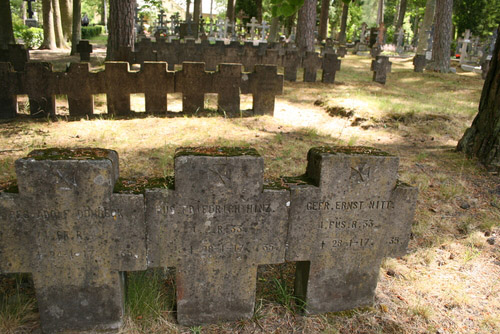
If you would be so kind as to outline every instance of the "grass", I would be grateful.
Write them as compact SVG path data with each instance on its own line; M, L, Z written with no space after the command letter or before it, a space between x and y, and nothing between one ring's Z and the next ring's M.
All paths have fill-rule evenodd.
M295 263L259 266L255 312L253 319L190 328L179 326L175 320L175 281L171 271L149 271L129 274L124 333L286 333L290 332L317 333L490 333L500 332L500 294L498 287L500 272L498 243L490 246L486 241L491 235L500 233L500 200L498 176L488 174L481 165L454 151L457 142L475 115L483 82L477 74L457 74L413 73L410 59L393 59L393 70L385 86L371 84L370 59L348 55L343 61L335 84L294 82L285 84L284 95L277 97L275 116L225 118L222 112L200 112L197 116L146 117L139 119L112 119L100 118L68 122L62 117L50 120L20 120L4 123L0 128L0 187L15 178L14 161L26 155L33 149L53 147L103 147L117 150L120 156L120 176L129 179L145 177L163 177L173 175L175 149L181 146L218 145L255 148L265 159L264 179L273 179L283 175L296 176L305 173L307 152L311 147L340 144L373 146L400 157L399 177L404 181L419 187L419 196L408 254L401 258L386 260L382 268L373 306L344 312L303 317L292 294ZM38 327L32 288L14 275L4 275L0 282L0 300L0 333L8 333ZM181 96L173 93L168 102L169 110L180 110ZM133 110L140 110L143 103L139 95L132 100ZM350 115L331 115L330 110L347 110ZM102 110L105 106L103 96L95 100ZM249 96L243 96L241 105L249 105ZM92 59L94 68L101 65L98 60ZM208 105L215 108L212 95Z

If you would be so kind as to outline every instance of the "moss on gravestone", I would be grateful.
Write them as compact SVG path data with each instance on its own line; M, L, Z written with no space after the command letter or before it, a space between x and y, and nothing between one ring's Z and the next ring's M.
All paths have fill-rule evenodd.
M113 192L116 193L143 194L144 194L146 189L159 188L174 189L174 176L166 176L168 177L147 178L129 179L119 178L115 184Z
M363 155L382 156L393 156L388 153L375 148L369 147L359 146L353 147L355 146L337 146L333 147L325 146L315 147L310 149L310 153L315 153L322 154L320 153L337 154L359 154Z
M31 158L37 160L95 160L108 159L109 154L109 150L97 148L48 148L50 149L36 150L33 151L28 154L27 158Z
M181 147L176 150L175 157L176 158L180 156L187 156L191 155L200 156L223 156L227 157L247 155L250 156L261 156L254 148L236 147Z

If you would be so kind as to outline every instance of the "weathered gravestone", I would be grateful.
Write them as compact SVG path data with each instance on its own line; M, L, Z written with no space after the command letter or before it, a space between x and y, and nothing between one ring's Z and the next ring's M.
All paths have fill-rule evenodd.
M309 151L306 175L313 184L291 186L291 202L286 261L297 261L295 289L297 296L305 302L306 312L311 314L345 310L372 303L382 259L387 256L404 256L410 236L411 227L416 203L417 189L397 182L398 158L375 149L359 147L338 147L336 148L314 148Z
M27 94L28 94L30 106L30 113L32 117L40 117L55 116L56 111L56 107L54 89L54 76L52 63L27 63L25 66L25 72L24 87Z
M373 81L383 84L387 83L386 82L387 74L391 72L392 63L389 61L389 57L387 56L376 56L376 59L372 60L371 67L371 71L373 71Z
M194 113L204 109L204 94L213 92L213 74L205 72L205 64L201 62L183 62L183 66L182 71L177 72L175 78L175 92L182 92L182 111L188 113Z
M138 75L139 85L145 93L145 108L147 113L156 114L167 113L167 93L173 93L175 86L175 73L167 71L167 64L160 62L149 62L145 61L141 66L141 70Z
M17 74L14 70L13 66L9 63L5 62L1 62L0 65L0 119L8 119L16 117L17 113L17 99L15 89L17 85L10 84L8 83L19 81L17 78Z
M423 72L425 68L427 61L427 60L425 55L418 55L418 54L414 56L413 61L414 68L414 72Z
M274 115L275 96L283 94L283 75L277 74L277 66L273 65L256 65L253 73L244 74L242 80L241 93L246 94L253 94L253 111L255 115Z
M94 45L90 44L89 40L80 40L77 46L77 51L80 55L80 60L83 61L90 61L90 53L94 52L93 51L93 46Z
M191 148L177 150L175 161L175 189L154 189L146 191L146 217L148 228L148 259L150 267L175 266L177 271L177 316L181 325L193 325L249 318L253 315L258 264L284 263L288 213L289 191L263 189L263 159L252 149L224 148Z
M32 273L40 315L42 331L46 333L69 332L73 333L117 330L121 326L123 311L123 276L120 272L146 269L146 251L143 195L111 194L118 175L118 157L115 151L99 149L85 149L65 150L51 149L31 152L29 156L15 161L19 193L0 193L0 273Z
M16 71L25 71L25 65L30 59L29 55L29 51L26 49L24 45L20 44L9 44L6 49L0 49L0 62L10 62Z
M218 110L231 115L238 115L240 111L240 93L242 70L242 64L220 64L218 72L214 73L214 89L218 96Z
M303 77L303 81L306 82L316 82L317 70L322 67L322 60L316 52L312 52L306 51L302 63L303 69L304 67Z
M336 54L327 53L323 55L322 70L323 68L322 77L322 82L325 83L334 83L335 79L336 71L340 71L341 61Z

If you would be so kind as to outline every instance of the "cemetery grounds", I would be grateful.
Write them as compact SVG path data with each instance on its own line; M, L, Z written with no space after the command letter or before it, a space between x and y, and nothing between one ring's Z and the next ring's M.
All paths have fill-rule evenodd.
M208 95L207 110L193 116L145 117L133 119L107 119L98 117L92 120L66 121L64 114L54 119L33 120L25 119L2 123L0 127L0 188L7 188L15 178L14 161L35 149L54 147L99 147L117 150L120 157L120 174L130 191L146 183L149 178L173 175L174 150L182 146L233 146L254 147L265 159L265 178L272 183L281 176L301 175L305 172L307 151L312 147L325 145L374 146L400 157L400 179L419 188L419 196L408 254L402 258L385 260L380 270L380 278L373 306L348 311L311 316L302 315L293 295L294 264L259 266L256 307L253 319L191 328L177 325L175 319L175 281L172 269L129 274L126 308L126 324L121 333L482 333L500 332L500 175L486 171L476 160L470 160L455 151L456 144L477 113L483 81L478 74L458 70L458 74L414 73L411 58L391 58L393 65L385 86L372 82L371 58L349 55L342 59L341 71L337 72L335 84L285 82L284 94L276 99L275 116L227 118L217 111L216 95ZM0 281L0 333L39 333L35 298L29 275L5 275ZM53 52L33 51L32 58L53 62L56 70L64 70L66 62L78 59ZM98 48L91 61L94 70L103 66L103 54ZM172 94L175 100L169 100L169 110L181 110L181 94ZM131 109L144 110L144 100L133 96ZM242 97L242 109L251 109L251 95ZM58 100L58 112L68 111L66 102L61 96ZM101 97L96 100L97 109L104 110L105 104ZM28 110L26 103L20 103L20 109Z

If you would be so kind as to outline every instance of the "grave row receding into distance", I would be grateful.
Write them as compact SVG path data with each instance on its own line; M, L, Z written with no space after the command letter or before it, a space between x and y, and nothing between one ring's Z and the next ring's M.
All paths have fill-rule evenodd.
M50 63L27 63L23 72L15 72L9 63L0 63L0 118L15 118L18 111L17 96L27 94L29 99L30 114L35 117L56 116L55 95L67 95L70 117L92 117L94 113L94 94L106 94L108 115L129 117L139 114L131 111L130 94L142 93L145 97L146 114L165 114L167 110L167 93L182 93L183 97L182 111L189 114L204 109L204 93L218 93L218 109L229 115L240 115L240 94L253 94L253 115L274 115L275 96L283 94L283 75L277 74L277 67L272 65L256 65L252 73L243 73L241 64L220 64L218 72L206 72L204 63L185 62L181 71L167 71L167 62L143 62L140 71L130 71L128 62L105 62L105 71L91 72L89 63L72 63L66 72L54 72Z
M386 256L404 256L408 242L416 203L417 189L397 182L398 158L378 150L364 147L320 147L309 150L306 174L300 178L283 178L280 187L264 185L264 160L254 149L222 148L187 148L176 151L173 184L169 187L148 187L140 194L112 193L118 175L118 157L115 151L100 149L52 149L32 152L28 157L16 161L18 193L0 193L0 273L33 273L43 332L50 333L69 331L116 330L121 326L123 313L123 272L162 267L176 267L177 318L180 324L189 326L251 317L254 309L258 265L297 261L295 293L305 304L306 313L311 314L343 310L372 303L381 261Z

